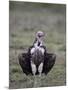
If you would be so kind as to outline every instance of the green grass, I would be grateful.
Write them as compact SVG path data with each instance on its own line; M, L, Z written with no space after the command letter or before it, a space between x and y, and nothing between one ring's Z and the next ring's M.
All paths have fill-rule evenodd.
M54 13L55 9L56 8L52 7L51 9L43 7L44 8L38 9L38 11L34 9L34 5L33 7L33 11L31 11L28 7L28 10L25 9L23 12L23 10L19 10L15 9L14 10L10 10L10 24L9 41L9 72L9 88L25 88L42 87L55 86L59 86L66 85L66 65L65 54L66 50L65 43L65 13L57 12L59 11L55 12ZM42 75L40 78L38 75L35 77L31 76L33 75L28 75L28 76L23 73L21 68L19 64L18 57L19 54L23 52L27 52L27 50L32 44L34 40L35 36L35 34L39 29L45 33L44 41L44 45L46 45L47 51L47 52L51 53L55 53L56 55L56 61L54 66L50 72L49 72L47 76L43 74ZM52 8L53 8L54 11L51 11ZM59 9L58 6L57 9ZM65 8L64 6L63 8Z

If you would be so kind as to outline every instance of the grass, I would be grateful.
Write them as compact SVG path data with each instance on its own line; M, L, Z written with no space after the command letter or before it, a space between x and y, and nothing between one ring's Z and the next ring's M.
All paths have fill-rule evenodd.
M14 9L10 9L10 13L9 18L10 18L9 25L10 23L9 38L9 88L13 89L20 88L25 88L42 87L55 86L59 86L66 85L66 65L65 54L66 50L65 43L65 11L62 12L64 13L57 11L56 13L56 7L52 6L50 7L51 9L40 6L42 7L37 11L37 8L34 8L34 5L33 8L33 9L28 8L28 10L17 10L16 8ZM28 47L31 46L34 40L35 36L35 34L39 29L45 33L44 41L44 45L46 45L47 51L47 52L51 53L55 53L56 55L56 61L54 66L50 72L49 72L47 76L43 74L42 75L40 78L38 75L35 77L31 76L33 75L28 75L28 76L23 73L21 68L19 64L18 57L19 54L23 52L27 52ZM65 8L65 6L62 7L64 8L63 11ZM57 10L59 9L57 6ZM23 8L23 5L22 6Z

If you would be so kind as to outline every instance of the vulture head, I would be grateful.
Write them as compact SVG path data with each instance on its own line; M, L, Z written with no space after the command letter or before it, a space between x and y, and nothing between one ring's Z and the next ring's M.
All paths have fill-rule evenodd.
M43 41L44 33L42 31L38 31L36 34L34 44L35 48L37 46L42 46L43 45Z

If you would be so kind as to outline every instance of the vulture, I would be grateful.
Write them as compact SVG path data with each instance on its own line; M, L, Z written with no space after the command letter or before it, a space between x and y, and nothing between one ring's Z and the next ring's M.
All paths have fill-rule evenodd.
M46 48L43 44L43 39L42 41L44 34L42 31L38 31L36 35L36 38L32 46L29 47L27 53L23 53L19 54L18 59L19 59L19 63L23 71L26 75L30 74L35 75L39 74L40 76L43 72L46 76L50 70L51 70L55 63L56 57L56 55L52 53L48 53L46 50Z

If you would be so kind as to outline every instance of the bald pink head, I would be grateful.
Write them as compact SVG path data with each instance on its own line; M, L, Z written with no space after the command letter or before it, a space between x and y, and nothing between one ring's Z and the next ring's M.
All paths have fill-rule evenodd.
M44 33L41 31L39 31L36 33L36 37L40 37L39 38L44 36Z

